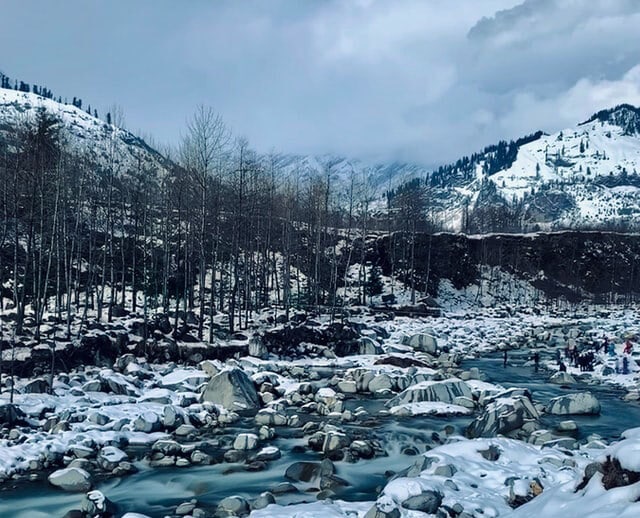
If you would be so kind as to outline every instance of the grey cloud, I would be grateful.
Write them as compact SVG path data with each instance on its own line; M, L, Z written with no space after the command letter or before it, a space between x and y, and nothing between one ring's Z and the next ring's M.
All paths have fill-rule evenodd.
M80 95L102 110L115 101L123 106L130 128L155 135L161 141L176 141L188 116L199 102L215 107L237 134L244 135L261 151L316 153L333 152L355 157L412 160L435 166L503 138L512 138L540 129L553 131L604 107L602 103L635 102L637 75L634 68L640 61L640 2L633 0L397 0L325 0L215 1L128 0L64 1L25 0L4 7L0 25L0 43L5 71L27 81L43 83L66 96Z

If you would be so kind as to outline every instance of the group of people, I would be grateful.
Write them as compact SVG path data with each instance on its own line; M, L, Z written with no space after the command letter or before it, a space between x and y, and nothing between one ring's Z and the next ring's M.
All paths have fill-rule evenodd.
M595 356L599 349L588 348L590 349L579 350L574 343L571 343L564 348L564 356L569 364L579 368L581 372L589 371L590 372L594 370L595 362ZM556 358L560 371L566 371L566 366L562 360L560 350L558 349L556 354Z
M596 359L596 355L602 352L607 354L611 357L616 359L616 373L629 374L629 356L633 351L633 344L628 337L625 341L622 358L618 358L614 342L610 342L608 338L604 337L602 341L596 341L583 350L579 351L575 344L570 344L566 346L564 352L565 359L575 367L579 367L581 372L588 371L593 371ZM560 371L566 371L566 365L563 363L559 349L556 356Z
M556 350L556 361L561 372L567 372L567 364L579 368L581 372L593 372L596 361L596 355L602 352L616 358L616 373L629 374L629 357L633 351L633 344L628 337L625 341L622 358L618 358L614 344L604 337L602 341L597 341L579 350L575 343L569 343L564 349L564 359L560 348ZM540 363L540 356L538 351L534 351L532 357L534 364L535 371L538 372ZM503 352L503 365L506 369L508 357L506 348Z

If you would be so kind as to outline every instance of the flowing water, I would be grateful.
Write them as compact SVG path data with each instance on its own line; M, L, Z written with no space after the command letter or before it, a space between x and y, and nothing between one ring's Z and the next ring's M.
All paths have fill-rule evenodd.
M230 495L239 495L250 498L285 481L284 472L291 463L299 460L318 461L319 455L305 448L306 440L292 433L270 442L282 450L282 458L269 462L266 471L248 472L239 465L227 464L181 468L149 468L145 463L137 462L138 473L126 477L99 482L96 487L118 506L118 512L135 511L154 517L166 516L180 503L196 498L200 507L213 507L223 498ZM398 418L385 417L379 419L374 427L343 426L357 434L379 439L388 455L357 463L336 462L337 475L350 483L349 487L337 492L339 498L355 501L373 500L390 475L412 465L415 453L422 453L438 442L447 425L453 426L455 433L462 433L470 417L439 417ZM534 401L544 403L556 396L581 390L591 390L603 404L601 416L543 417L542 424L552 429L559 421L570 418L578 422L580 439L594 433L608 440L617 439L623 430L640 425L640 404L621 401L621 390L606 386L579 384L568 389L547 382L549 373L542 370L536 373L532 367L526 365L526 352L512 351L508 366L504 369L501 355L494 354L481 358L466 360L461 364L463 368L477 367L488 376L489 381L508 387L526 387L532 392ZM34 482L0 493L0 516L4 518L32 518L61 516L70 509L78 508L82 496L53 489L44 482ZM315 492L302 492L278 496L278 503L315 501ZM350 400L346 407L364 406L373 414L383 405L379 400ZM246 420L243 432L252 427ZM239 428L225 432L232 435Z

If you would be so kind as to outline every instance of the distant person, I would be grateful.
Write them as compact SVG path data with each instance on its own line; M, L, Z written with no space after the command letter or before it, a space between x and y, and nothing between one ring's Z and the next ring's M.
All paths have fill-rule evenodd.
M538 372L539 368L539 362L540 360L539 353L536 351L533 356L535 369L535 372Z
M631 339L628 339L625 341L624 354L631 354L633 350L633 345L630 340Z
M607 353L610 355L608 356L614 357L616 356L615 345L614 343L609 343Z
M507 363L508 357L507 349L505 349L503 353L503 367L505 368L507 367Z
M559 363L559 371L562 372L566 372L567 370L566 364L561 361Z
M556 350L556 361L559 365L561 362L561 352L559 348L557 349Z
M622 359L622 374L624 375L629 374L629 361L628 356L624 356Z

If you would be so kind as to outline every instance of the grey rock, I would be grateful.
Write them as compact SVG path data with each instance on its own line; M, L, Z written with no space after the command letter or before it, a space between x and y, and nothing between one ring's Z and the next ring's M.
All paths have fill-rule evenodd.
M244 372L236 368L225 370L214 376L208 383L202 395L202 401L205 401L222 405L224 408L232 410L254 410L258 408L260 404L258 394L252 380Z
M334 465L328 460L326 460L321 463L301 461L292 464L285 470L285 478L294 482L304 482L309 483L314 481L322 476L326 476L333 475L335 471Z
M458 471L456 467L448 464L449 465L443 465L436 467L434 471L434 475L448 478L451 477Z
M369 337L360 337L358 341L359 354L364 355L373 355L382 353L382 349L378 342Z
M388 508L380 506L377 501L365 515L364 518L401 518L401 514L400 510L396 507Z
M251 433L240 433L234 441L233 446L234 449L243 451L246 450L252 450L256 448L258 444L258 435Z
M532 402L527 391L523 392L516 390L507 390L491 398L482 413L467 427L467 435L472 438L483 437L491 437L500 434L506 434L523 427L528 421L537 420L539 415Z
M547 412L554 415L598 415L600 412L600 404L596 397L589 392L581 392L558 397L551 399L547 407Z
M250 508L247 500L239 496L231 496L223 499L218 505L216 515L221 516L244 516L249 514Z
M402 502L402 506L406 509L418 511L429 514L435 514L442 503L443 497L442 493L436 491L428 490L420 494L409 498Z
M433 355L437 354L438 346L437 339L432 334L426 333L422 333L403 337L402 342L403 345L407 345L419 351L425 352Z
M472 393L470 387L464 382L458 379L453 378L442 381L429 381L421 382L411 386L386 403L389 408L394 406L417 402L433 401L453 404L456 399L460 397L472 398Z
M157 431L161 429L161 425L160 421L158 417L155 413L151 412L145 412L137 417L134 422L133 425L134 430L142 432L149 433Z
M48 478L49 483L66 491L75 492L85 492L91 489L92 484L91 475L82 468L72 467L54 471Z
M85 516L94 517L106 517L115 515L115 506L101 491L95 490L87 493L83 499L81 505L81 509Z
M191 514L194 509L196 508L197 502L198 501L193 500L192 501L181 503L176 509L175 514L179 516L183 516L186 515Z

